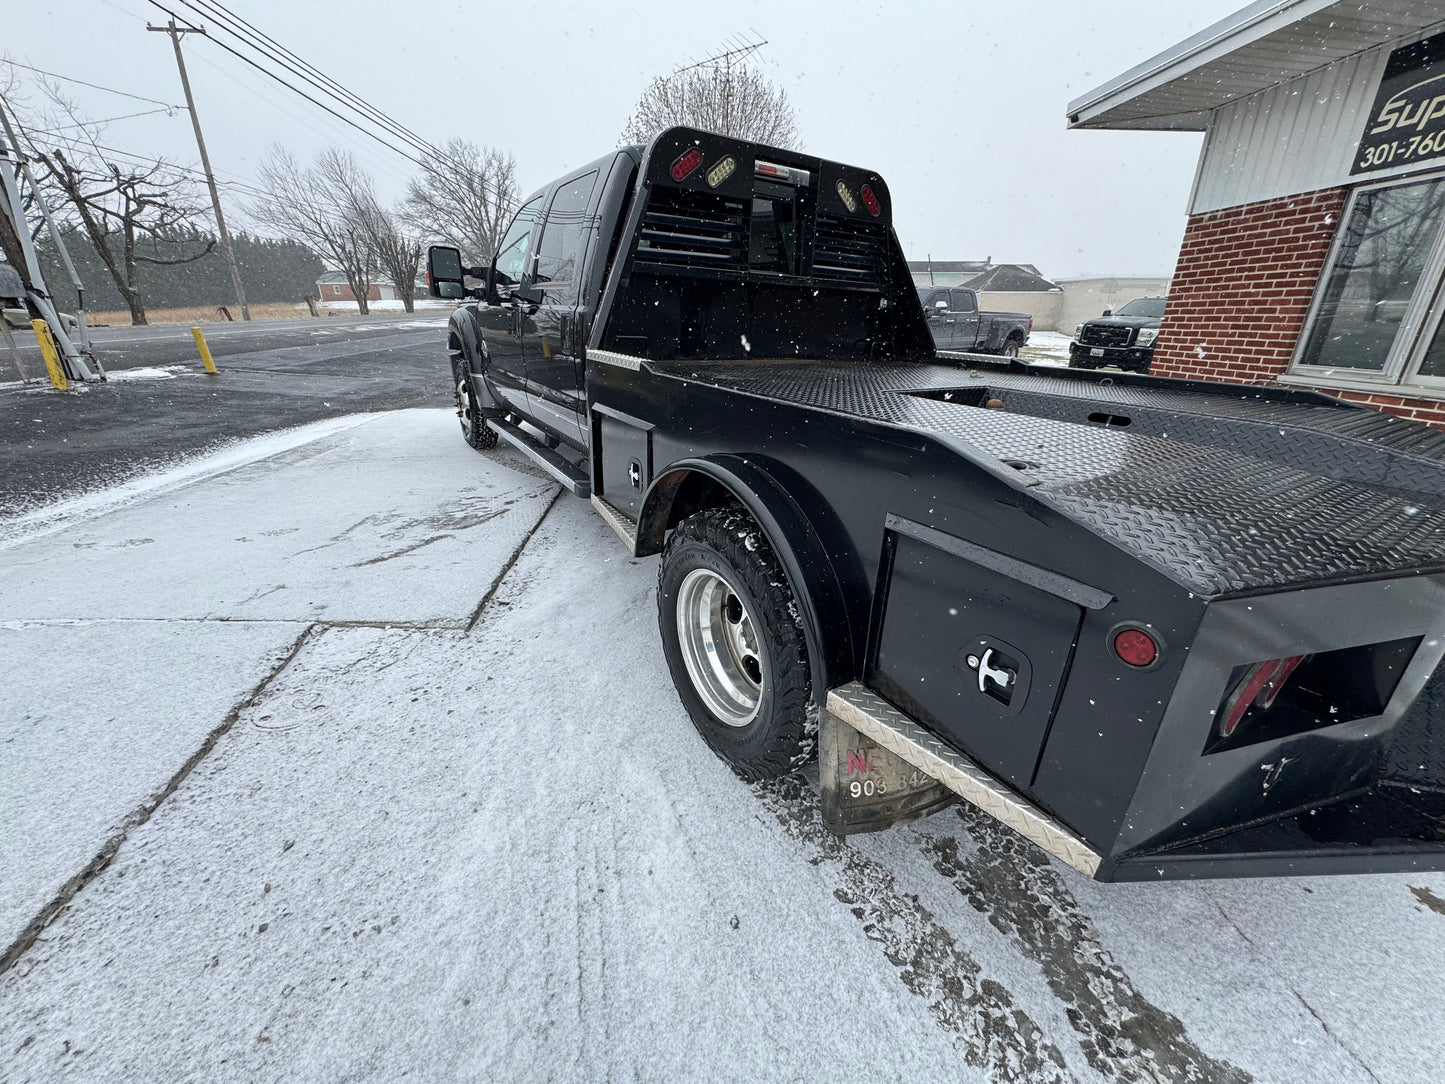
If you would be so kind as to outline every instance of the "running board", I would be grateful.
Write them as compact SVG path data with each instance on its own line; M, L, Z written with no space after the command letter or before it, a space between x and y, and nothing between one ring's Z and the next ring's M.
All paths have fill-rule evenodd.
M594 493L590 497L590 503L607 524L615 531L626 547L630 555L636 556L636 522Z
M505 440L550 475L577 497L588 498L591 494L591 482L589 476L578 467L552 449L547 448L518 427L501 419L488 418L487 423Z
M971 759L952 748L862 684L854 682L829 690L826 705L827 712L979 809L1008 826L1080 872L1093 878L1101 863L1101 856L1074 834L1012 790L992 777Z

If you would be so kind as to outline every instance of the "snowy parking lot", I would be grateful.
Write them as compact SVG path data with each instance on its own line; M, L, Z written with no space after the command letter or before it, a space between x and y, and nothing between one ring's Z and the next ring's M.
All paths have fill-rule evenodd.
M906 828L843 842L824 832L808 781L743 784L699 740L675 694L657 643L654 559L631 559L586 503L564 496L521 457L466 448L450 411L417 409L334 418L275 434L0 525L0 969L0 1080L319 1079L645 1080L1416 1081L1439 1079L1444 1058L1445 874L1151 884L1098 885L964 806Z

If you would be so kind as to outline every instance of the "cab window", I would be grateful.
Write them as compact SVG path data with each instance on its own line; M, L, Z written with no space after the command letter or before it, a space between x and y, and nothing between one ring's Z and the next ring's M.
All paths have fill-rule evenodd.
M952 290L951 295L951 309L956 312L971 313L976 310L975 295L969 290Z
M539 197L520 208L499 247L496 259L496 285L499 290L507 290L520 284L524 275L528 255L531 250L530 241L532 230L540 212L542 199Z
M537 284L544 287L551 298L576 297L577 266L581 258L586 212L597 177L596 171L560 186L553 197L538 247Z

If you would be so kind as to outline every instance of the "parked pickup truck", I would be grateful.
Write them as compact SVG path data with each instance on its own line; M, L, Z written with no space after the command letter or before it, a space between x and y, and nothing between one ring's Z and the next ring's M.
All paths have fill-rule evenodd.
M1088 369L1116 366L1126 371L1147 372L1152 362L1155 342L1160 330L1167 302L1165 297L1145 297L1131 300L1116 312L1106 309L1100 318L1092 319L1078 325L1070 345L1069 367Z
M657 554L660 641L683 705L706 742L746 778L790 773L820 748L823 817L839 833L886 827L962 797L1101 881L1445 868L1445 433L1311 392L1047 369L937 350L896 236L887 184L871 170L679 127L576 169L525 200L490 266L463 268L455 248L429 251L431 293L466 300L449 322L448 347L464 437L480 449L503 437L594 507L634 556ZM579 665L629 666L602 645L579 644Z
M918 292L935 346L940 349L1018 357L1020 349L1026 344L1032 329L1033 317L1027 313L981 311L977 291L964 287L930 287L918 287Z

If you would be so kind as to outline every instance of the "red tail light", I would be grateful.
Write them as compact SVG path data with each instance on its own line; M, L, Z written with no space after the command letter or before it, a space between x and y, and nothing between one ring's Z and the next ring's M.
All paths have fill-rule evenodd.
M671 175L674 181L680 182L695 170L703 162L703 154L699 148L693 147L680 156L671 166Z
M860 194L862 199L870 214L876 217L881 213L881 206L870 186L865 184L861 187Z
M1291 675L1307 656L1294 656L1262 662L1254 665L1242 677L1226 700L1220 715L1219 731L1222 737L1231 737L1252 707L1267 709L1271 707Z

